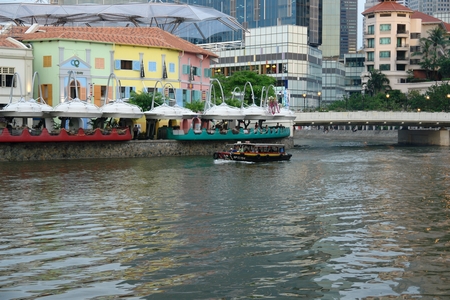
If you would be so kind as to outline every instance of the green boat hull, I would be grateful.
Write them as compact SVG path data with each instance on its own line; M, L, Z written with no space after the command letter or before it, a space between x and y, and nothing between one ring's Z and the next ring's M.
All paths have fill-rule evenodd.
M172 140L190 141L197 140L238 140L271 139L284 138L290 136L290 128L286 127L281 128L270 128L267 130L256 130L251 129L246 132L242 129L239 130L239 132L232 132L232 130L227 130L226 132L222 132L217 129L212 131L208 131L205 129L200 130L202 131L195 132L191 129L186 133L180 130L175 131L171 128L167 128L167 139Z

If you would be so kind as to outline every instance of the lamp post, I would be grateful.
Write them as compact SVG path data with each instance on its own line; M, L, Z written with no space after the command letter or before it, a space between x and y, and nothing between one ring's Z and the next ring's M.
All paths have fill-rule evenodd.
M447 94L447 105L445 109L446 113L448 109L448 103L450 99L450 94Z
M317 94L318 96L319 110L320 112L321 108L321 93L320 90Z
M307 93L303 93L303 95L302 95L304 100L303 111L305 111L305 107L306 103L305 101L307 100L305 100L307 95L305 94Z
M386 96L386 111L388 107L388 104L387 106L389 98L390 97L389 93L387 93Z

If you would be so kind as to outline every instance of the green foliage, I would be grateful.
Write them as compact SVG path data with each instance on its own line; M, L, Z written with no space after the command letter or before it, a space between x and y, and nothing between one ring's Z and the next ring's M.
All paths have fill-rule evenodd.
M450 111L450 86L448 82L443 82L432 86L423 95L418 91L412 91L407 95L398 90L391 90L384 93L379 93L373 96L366 94L353 94L349 97L343 97L343 100L336 101L328 105L325 109L333 111L358 111L362 110L379 111L416 111L420 110L433 112Z
M427 31L429 37L424 37L420 39L420 47L421 51L414 52L413 55L421 55L422 57L420 63L421 68L425 70L428 78L432 78L438 80L437 75L443 61L449 58L449 54L446 48L450 42L446 36L446 32L441 26L437 26Z
M391 88L389 84L390 82L386 75L384 74L379 70L371 70L367 76L368 80L365 86L365 93L370 95L373 96L381 92L385 92L386 91L391 90Z
M439 85L435 85L431 86L423 97L426 99L426 95L430 98L425 102L429 105L424 106L430 111L437 111L435 112L444 111L449 111L450 99L447 95L450 95L450 86L448 82L444 82Z
M185 107L193 111L194 112L198 112L203 111L205 106L205 102L203 101L195 101L191 103L185 103L184 106Z
M139 92L131 91L130 97L129 99L129 103L139 106L143 111L147 111L151 109L152 102L153 98L153 93L143 92ZM163 96L160 92L156 92L155 97L155 107L162 104L163 102Z
M444 78L449 78L450 76L450 58L445 58L441 60L440 65L439 72L443 79Z
M267 87L276 84L276 79L270 76L257 74L256 72L250 71L238 71L227 77L221 74L214 77L219 80L222 86L226 103L230 105L236 106L240 107L234 100L230 102L232 95L233 90L238 86L243 93L244 85L245 89L244 102L246 104L252 104L253 102L250 85L245 83L250 82L253 88L255 104L258 105L260 104L262 93L263 87ZM213 82L215 86L214 90L216 93L220 93L220 89L217 83ZM268 96L275 96L275 92L273 89L269 89ZM216 95L216 97L221 97L220 95Z

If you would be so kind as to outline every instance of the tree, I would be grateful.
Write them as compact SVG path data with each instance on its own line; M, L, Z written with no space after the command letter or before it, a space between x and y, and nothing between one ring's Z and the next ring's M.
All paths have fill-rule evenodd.
M391 88L389 84L390 82L386 75L384 74L379 70L374 69L374 70L369 71L369 75L364 76L368 78L369 78L366 84L364 89L366 94L373 96L381 92L385 92L391 90Z
M140 107L143 111L147 111L151 109L152 102L153 98L153 93L143 92L139 92L131 91L129 101L129 103L134 104ZM156 92L155 97L155 106L157 105L161 105L163 102L163 96L160 92Z
M413 55L422 55L422 58L420 62L420 66L424 69L426 73L428 78L432 77L437 80L437 76L440 65L442 60L449 57L448 51L446 49L450 42L446 36L446 32L441 26L437 26L427 31L429 37L424 37L420 39L420 51L414 52Z
M445 82L441 84L436 84L432 86L427 90L426 95L429 96L429 105L430 111L449 111L450 105L450 99L446 96L450 95L450 86L448 82Z
M441 74L442 80L450 78L450 58L444 58L446 59L442 59L440 65L439 72L440 76Z
M231 94L234 89L239 86L242 92L244 87L247 82L250 82L253 88L255 100L255 104L258 105L260 104L263 87L267 88L268 86L276 84L276 79L272 77L265 75L261 75L253 71L236 71L231 76L227 77L221 75L215 76L221 83L224 93L224 97L227 99L232 99ZM246 87L244 98L244 103L248 104L252 104L251 90L249 84ZM268 96L275 96L275 92L273 89L269 89ZM218 86L214 87L216 92L220 91ZM213 82L214 86L217 83ZM232 106L234 104L228 103Z

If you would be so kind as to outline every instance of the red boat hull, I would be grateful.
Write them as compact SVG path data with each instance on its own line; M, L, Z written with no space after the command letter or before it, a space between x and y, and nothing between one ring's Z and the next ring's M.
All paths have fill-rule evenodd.
M94 131L87 133L81 128L74 134L70 133L63 129L57 134L50 134L45 127L39 135L33 135L26 129L19 135L11 135L8 129L5 128L0 135L0 142L14 143L45 142L74 142L97 141L128 141L132 139L132 137L129 129L125 129L120 133L114 128L106 134L99 129L95 129Z

